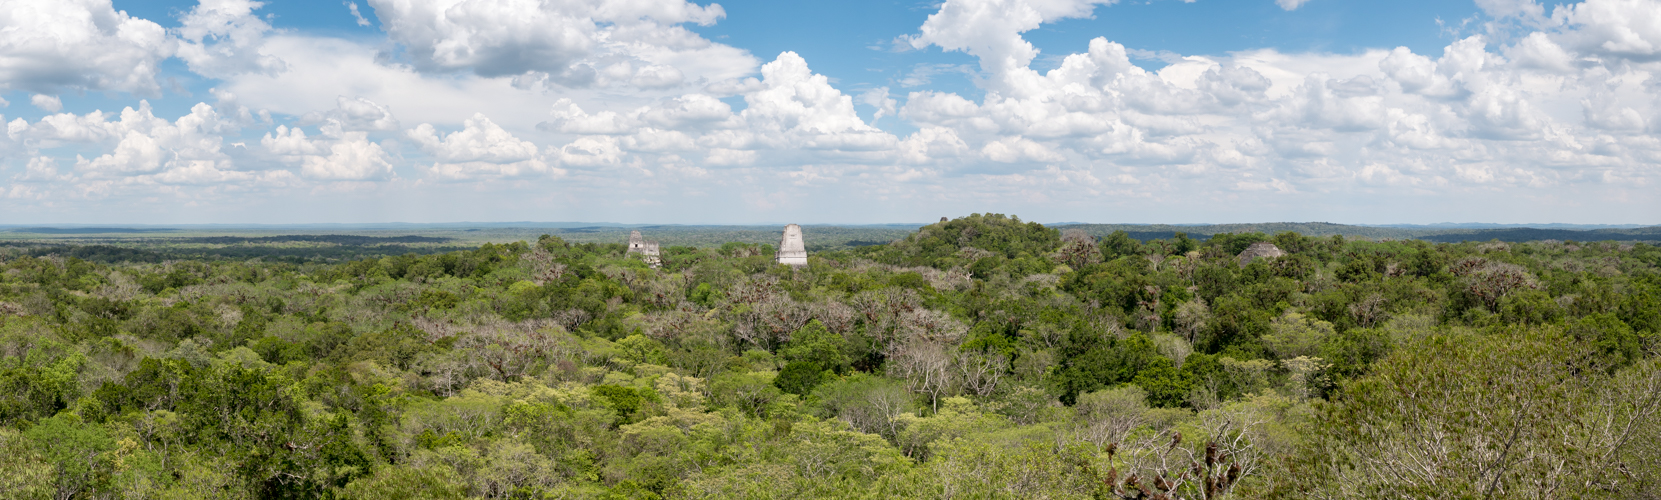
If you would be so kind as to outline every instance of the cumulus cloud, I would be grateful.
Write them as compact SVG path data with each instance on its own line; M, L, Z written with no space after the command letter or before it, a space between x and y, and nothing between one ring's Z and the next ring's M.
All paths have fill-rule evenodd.
M1661 5L1654 0L1587 0L1580 3L1563 6L1553 12L1552 19L1568 28L1559 36L1567 45L1588 54L1652 62L1661 56Z
M1635 134L1656 122L1654 91L1638 84L1656 69L1628 63L1600 63L1588 56L1643 62L1649 53L1647 16L1661 11L1652 1L1592 0L1555 11L1558 27L1513 38L1504 45L1478 35L1455 41L1434 58L1402 48L1343 56L1262 51L1178 59L1155 74L1129 64L1130 50L1104 38L1092 40L1087 51L1064 56L1058 68L1042 73L1030 67L1036 52L1019 34L1056 19L1088 15L1093 3L948 0L909 42L913 47L966 51L980 59L987 95L979 102L936 90L911 93L898 115L928 129L900 142L899 153L909 163L961 163L962 148L944 148L938 157L922 146L938 141L946 130L985 160L1036 169L1057 162L1180 167L1173 171L1145 171L1142 178L1192 172L1232 172L1235 189L1290 193L1331 189L1347 178L1381 185L1446 186L1446 179L1540 187L1598 179L1563 167L1598 153L1595 168L1645 180L1660 173L1638 151L1655 151L1655 146L1621 138L1597 139L1600 134ZM1534 2L1490 2L1482 4L1495 17L1543 19L1543 11ZM1463 162L1460 168L1404 168L1391 165L1442 165Z
M47 156L36 156L28 160L23 173L12 178L16 182L48 182L65 180L67 176L60 176L57 166L57 159Z
M380 145L369 141L365 132L350 132L328 146L328 154L301 155L301 175L308 178L322 180L338 180L357 181L386 179L392 175L393 168L387 155Z
M872 199L967 205L1002 202L1066 206L1061 200L1174 200L1203 196L1234 200L1301 200L1350 192L1383 193L1611 192L1648 186L1661 174L1661 103L1653 75L1661 74L1661 47L1654 0L1591 0L1550 10L1528 0L1482 0L1483 15L1507 26L1454 40L1437 51L1384 47L1342 54L1290 53L1267 49L1218 54L1185 54L1133 49L1102 36L1041 60L1024 34L1059 20L1092 16L1114 1L1056 0L945 0L917 31L897 41L915 50L964 51L979 64L914 67L887 86L840 86L792 51L764 63L737 49L705 40L686 28L724 17L721 7L674 0L546 2L511 0L372 0L392 45L279 32L256 17L257 1L209 0L180 17L184 25L153 45L158 58L175 52L194 71L224 79L211 91L218 100L175 120L156 118L145 104L119 113L64 113L48 98L66 89L143 91L124 71L42 86L17 63L51 51L0 52L0 85L40 93L29 101L50 115L8 122L0 153L32 197L53 183L129 182L168 185L394 185L410 179L524 186L555 177L577 189L705 193L736 188L763 193L732 203L785 208L808 188ZM977 92L952 92L929 86L931 75L964 72ZM109 5L78 0L67 4L92 13ZM106 46L122 38L94 33L82 38ZM1156 72L1131 62L1150 58L1164 62ZM53 46L58 58L80 53L77 47ZM1279 0L1288 11L1306 2ZM260 140L240 141L245 128Z
M10 0L0 3L0 89L17 89L56 94L60 89L113 90L149 95L159 94L160 88L155 79L159 62L173 54L176 44L161 26L151 21L135 18L114 9L109 0Z
M891 147L896 140L893 136L867 124L855 114L851 96L843 94L829 84L827 77L811 72L805 59L793 52L785 52L761 68L763 87L744 96L748 107L740 113L748 129L759 133L758 143L774 147L805 147L814 149L869 150Z
M1090 16L1097 5L1117 3L1117 0L949 0L942 4L939 11L929 16L917 34L900 37L902 41L916 49L937 46L945 50L963 51L978 58L982 69L994 76L993 86L989 90L1016 93L1030 90L1035 72L1025 71L1040 52L1019 34L1038 28L1043 23Z
M7 137L24 145L30 152L55 150L59 148L104 149L103 154L75 155L73 173L54 176L56 166L32 162L25 179L56 179L68 183L90 186L202 185L277 186L290 185L302 178L318 181L358 181L391 179L393 170L391 158L379 144L369 141L367 130L394 130L396 121L372 102L343 98L315 137L310 137L298 127L279 126L265 134L254 149L239 140L227 145L227 137L239 136L243 125L238 118L223 116L214 106L198 102L188 113L172 121L156 116L148 101L114 114L97 111L84 114L62 113L48 115L33 123L19 119L7 124Z
M559 169L552 169L542 158L535 144L517 138L480 113L466 120L463 130L441 136L431 124L423 124L406 132L406 136L420 146L421 150L433 156L436 161L431 169L435 175L450 179L467 179L486 176L503 176L510 177L537 174L564 174Z
M186 62L192 71L205 76L220 78L241 73L256 73L275 74L286 70L287 66L282 59L262 51L266 34L272 31L272 27L253 13L264 3L248 0L199 0L199 4L181 17L181 27L175 30L179 40L177 56Z
M337 96L335 108L327 111L307 113L300 118L299 123L310 125L317 125L323 134L332 137L339 137L346 132L394 131L399 129L399 122L387 107L362 97L353 97Z
M380 144L369 141L367 132L355 131L340 131L331 137L310 138L298 127L279 126L261 138L260 145L268 152L290 165L296 164L300 165L300 175L306 178L325 181L361 181L384 180L390 178L393 172L392 160Z
M708 94L688 94L622 112L608 110L590 113L572 101L561 99L551 110L552 119L538 126L542 130L582 136L559 148L553 155L560 164L584 167L618 165L629 152L648 153L683 152L696 148L704 149L705 162L712 166L738 166L754 164L770 151L797 161L811 158L864 161L891 157L897 138L863 121L856 112L853 98L832 86L826 76L812 72L804 58L793 52L785 52L761 67L761 78L725 83L726 87L740 92L746 108L736 114L730 105Z
M683 0L651 0L632 2L589 0L562 2L467 0L369 0L390 39L402 45L415 66L425 72L469 72L486 77L513 77L517 86L529 88L553 84L568 87L625 84L648 89L675 87L700 80L711 81L739 76L752 70L756 61L742 50L708 41L683 27L684 23L709 26L726 15L719 5L700 6Z
M876 109L872 119L873 124L883 116L895 114L897 102L895 99L890 98L888 87L878 87L861 93L859 96L860 103L872 107Z
M38 149L80 144L113 146L110 152L90 158L77 156L76 170L94 176L119 176L153 173L188 161L201 160L217 161L225 159L220 150L223 135L236 127L223 121L212 106L205 104L194 105L190 113L172 121L155 116L148 102L142 100L138 108L125 108L118 116L96 111L83 115L64 113L45 116L40 121L30 124L20 119L8 125L8 135Z
M982 149L987 158L997 162L1007 163L1022 162L1053 163L1063 161L1063 157L1039 143L1018 136L1003 139L992 142Z
M60 111L62 108L61 100L56 96L40 94L37 94L32 96L30 101L32 105L44 111L54 113Z
M48 115L33 124L19 118L8 124L7 137L23 143L32 155L22 174L14 177L13 181L40 184L35 188L11 193L46 199L104 196L119 189L156 189L160 186L214 186L232 184L247 187L281 185L295 177L288 171L252 169L237 163L224 144L224 138L238 131L237 123L221 116L213 106L203 103L193 106L189 113L173 120L157 117L148 103L142 100L137 108L128 107L115 115L98 111L82 115L63 113ZM75 155L72 169L60 170L58 158L38 154L65 147L80 149L106 149L105 153L88 156Z

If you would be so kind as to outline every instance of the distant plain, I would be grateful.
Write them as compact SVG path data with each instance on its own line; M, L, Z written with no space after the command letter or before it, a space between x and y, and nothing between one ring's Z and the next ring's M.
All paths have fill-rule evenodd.
M0 226L0 254L69 255L89 260L154 262L184 258L263 259L294 262L332 262L410 253L427 254L472 249L486 243L534 242L544 233L573 243L622 244L634 230L665 246L717 247L731 242L767 245L777 244L782 225L635 225L600 223L522 223L376 224L331 224L272 226L200 225L155 226L87 225ZM1482 225L1378 226L1285 222L1277 223L1172 225L1060 223L1048 226L1076 230L1101 238L1120 230L1141 241L1173 238L1178 231L1198 240L1220 233L1266 233L1295 232L1310 236L1336 236L1374 240L1418 239L1441 243L1496 240L1511 242L1544 240L1646 242L1661 242L1661 227L1541 225L1537 227L1457 227ZM828 251L888 243L907 236L925 223L866 225L804 225L809 251Z

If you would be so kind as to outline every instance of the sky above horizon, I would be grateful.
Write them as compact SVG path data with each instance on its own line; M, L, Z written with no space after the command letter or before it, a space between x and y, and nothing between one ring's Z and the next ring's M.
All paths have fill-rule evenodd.
M0 13L0 224L74 223L111 224L594 221L695 224L908 222L994 211L1029 220L1144 223L1315 221L1366 224L1443 222L1661 224L1661 0L1592 0L1558 3L1517 0L1355 2L1339 0L1032 0L687 2L683 0L318 0L252 1L4 0Z

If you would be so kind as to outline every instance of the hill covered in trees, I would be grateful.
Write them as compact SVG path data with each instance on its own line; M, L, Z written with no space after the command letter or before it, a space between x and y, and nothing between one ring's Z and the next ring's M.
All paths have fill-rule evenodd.
M234 241L193 243L235 248L380 246L376 252L294 260L225 254L191 258L162 250L35 243L0 246L0 455L0 498L1338 498L1342 497L1645 498L1661 493L1661 249L1649 243L1368 241L1293 232L1221 232L1142 239L1126 231L1046 226L996 214L978 214L812 254L806 267L777 266L770 246L747 242L664 246L660 270L626 254L622 243L573 242L557 235L446 250L459 241ZM1241 265L1235 256L1260 241L1273 243L1286 254Z
M1094 236L1104 237L1116 232L1124 232L1130 237L1144 241L1173 238L1177 232L1201 239L1224 233L1234 234L1257 233L1275 234L1293 232L1307 236L1339 236L1377 240L1421 239L1428 241L1446 243L1499 241L1506 242L1519 242L1551 240L1589 242L1608 241L1661 241L1661 226L1617 229L1613 228L1583 229L1512 227L1496 228L1365 226L1312 222L1302 223L1209 224L1199 225L1086 224L1068 224L1057 227L1077 229Z

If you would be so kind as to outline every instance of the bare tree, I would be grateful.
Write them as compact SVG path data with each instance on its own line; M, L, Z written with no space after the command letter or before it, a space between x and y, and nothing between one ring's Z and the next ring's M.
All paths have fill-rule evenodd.
M1109 445L1123 442L1131 431L1144 424L1143 414L1147 411L1145 391L1135 386L1125 386L1081 395L1074 407L1073 434L1078 439L1092 445L1099 451L1106 450Z
M908 343L902 346L890 357L889 368L891 376L905 380L907 387L910 391L928 396L932 410L938 412L940 398L953 395L960 386L959 374L954 368L953 357L945 345L934 342L917 341Z
M999 353L979 353L958 351L954 356L953 364L957 371L963 387L968 392L978 396L988 396L994 393L1003 377L1008 371L1009 364L1007 356Z
M1082 267L1089 264L1102 262L1103 258L1097 244L1096 238L1079 229L1068 229L1063 231L1061 247L1056 251L1056 260L1075 268Z
M1389 314L1385 307L1386 301L1381 294L1374 293L1361 301L1350 305L1348 309L1351 315L1364 327L1370 327L1388 320Z

